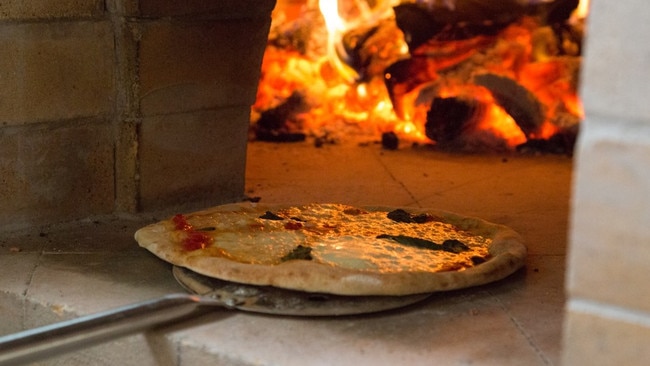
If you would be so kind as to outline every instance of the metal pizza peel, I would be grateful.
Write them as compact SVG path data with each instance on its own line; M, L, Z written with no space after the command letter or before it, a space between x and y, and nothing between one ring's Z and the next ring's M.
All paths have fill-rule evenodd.
M204 313L213 307L268 314L291 316L339 316L372 313L394 309L420 302L431 294L419 294L403 296L346 296L318 293L310 293L283 289L267 286L256 286L230 282L204 276L181 267L174 266L172 272L176 280L189 294L174 294L114 309L0 337L0 365L14 365L33 362L84 348L187 318L197 314Z
M257 286L225 281L201 275L183 267L174 266L173 274L177 281L188 291L219 302L226 307L245 311L277 315L300 316L334 316L351 315L371 313L394 309L413 304L427 298L431 294L418 294L402 296L347 296L322 293L313 293L290 290L268 286Z

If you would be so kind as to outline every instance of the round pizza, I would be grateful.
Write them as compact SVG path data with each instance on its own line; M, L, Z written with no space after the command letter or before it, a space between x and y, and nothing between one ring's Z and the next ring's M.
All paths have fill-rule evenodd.
M142 246L163 260L206 276L245 284L266 285L295 290L346 295L404 295L456 289L488 283L504 278L523 266L527 251L519 235L508 227L443 211L415 208L361 207L339 204L269 205L243 203L223 205L185 215L181 214L137 230L134 238Z

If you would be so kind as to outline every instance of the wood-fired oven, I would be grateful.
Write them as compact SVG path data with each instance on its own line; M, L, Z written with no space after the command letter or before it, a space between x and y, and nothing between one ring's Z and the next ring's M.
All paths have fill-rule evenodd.
M166 265L138 248L131 236L138 227L173 213L245 199L269 202L328 201L446 209L508 225L522 234L530 250L526 267L503 281L478 288L437 294L409 308L372 315L321 319L262 316L223 310L49 360L48 364L242 365L397 364L645 364L650 333L650 301L646 284L650 212L650 111L648 107L648 3L638 0L590 1L588 22L580 31L551 22L530 34L531 17L568 20L553 5L578 3L571 1L493 0L393 1L380 12L365 12L381 1L338 1L340 6L351 11L343 20L346 26L361 18L374 26L340 30L343 42L318 44L306 44L301 30L271 27L271 10L314 27L318 21L305 21L305 7L319 1L231 0L209 1L92 0L51 2L35 0L24 2L0 2L0 238L0 335L179 291ZM327 79L307 82L322 88L313 94L282 90L259 94L270 71L262 64L267 43L306 50L314 45L333 51L316 72ZM505 113L519 134L488 134L482 118ZM490 63L478 77L465 67L477 59L476 50L517 67L506 72ZM558 73L563 81L541 95L532 93L537 84L521 75ZM501 32L535 41L515 51L495 42ZM539 61L555 62L552 70L521 64L521 55L532 55ZM355 97L343 112L320 102L328 97L338 101ZM399 47L380 47L375 40L406 36ZM313 72L312 66L299 59L286 73ZM401 4L400 27L383 23ZM582 108L574 97L556 93L563 86L579 94ZM287 61L289 55L276 53L263 60ZM467 17L440 25L436 22L462 13ZM374 118L380 121L368 129L357 122ZM458 93L457 78L473 83ZM419 82L407 81L406 73L415 70ZM451 126L440 114L455 116ZM486 34L470 38L481 26ZM522 12L512 19L512 8Z

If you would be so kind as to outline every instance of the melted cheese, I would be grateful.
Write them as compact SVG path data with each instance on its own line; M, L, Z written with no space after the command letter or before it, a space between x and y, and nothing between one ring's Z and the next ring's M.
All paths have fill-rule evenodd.
M230 259L246 263L279 264L280 259L299 245L312 247L312 260L319 263L352 269L384 272L415 271L436 272L446 270L456 270L473 266L472 257L487 257L490 239L455 229L453 225L437 221L422 223L411 223L397 222L387 218L387 212L364 212L357 210L344 210L350 206L333 204L327 205L316 204L296 207L275 212L285 220L260 219L260 212L215 212L208 214L188 216L187 220L195 229L210 228L204 232L213 238L210 248L204 249L206 255L223 255L224 251ZM416 248L385 239L376 239L381 234L402 235L424 239L440 244L449 239L455 239L470 247L469 251L457 254L439 250ZM299 228L290 230L285 227L289 221Z

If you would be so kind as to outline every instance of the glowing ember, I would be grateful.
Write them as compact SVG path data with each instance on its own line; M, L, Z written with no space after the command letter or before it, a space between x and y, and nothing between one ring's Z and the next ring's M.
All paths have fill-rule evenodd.
M531 16L529 9L501 26L478 24L487 30L481 33L472 28L451 23L416 43L412 34L398 26L397 11L400 6L420 17L444 12L457 17L464 4L451 0L441 2L417 0L353 1L306 0L299 8L283 8L279 2L263 64L257 99L253 108L252 121L265 130L281 127L283 133L317 137L328 136L349 138L353 135L375 139L384 132L394 132L401 140L438 143L427 131L427 120L434 98L460 98L481 106L471 122L461 129L468 136L490 136L488 145L511 148L536 139L548 139L559 133L575 132L583 114L576 94L582 24L589 3L583 0L570 19L562 19L563 23L545 24L544 20L558 13L552 1L533 1L536 13Z

